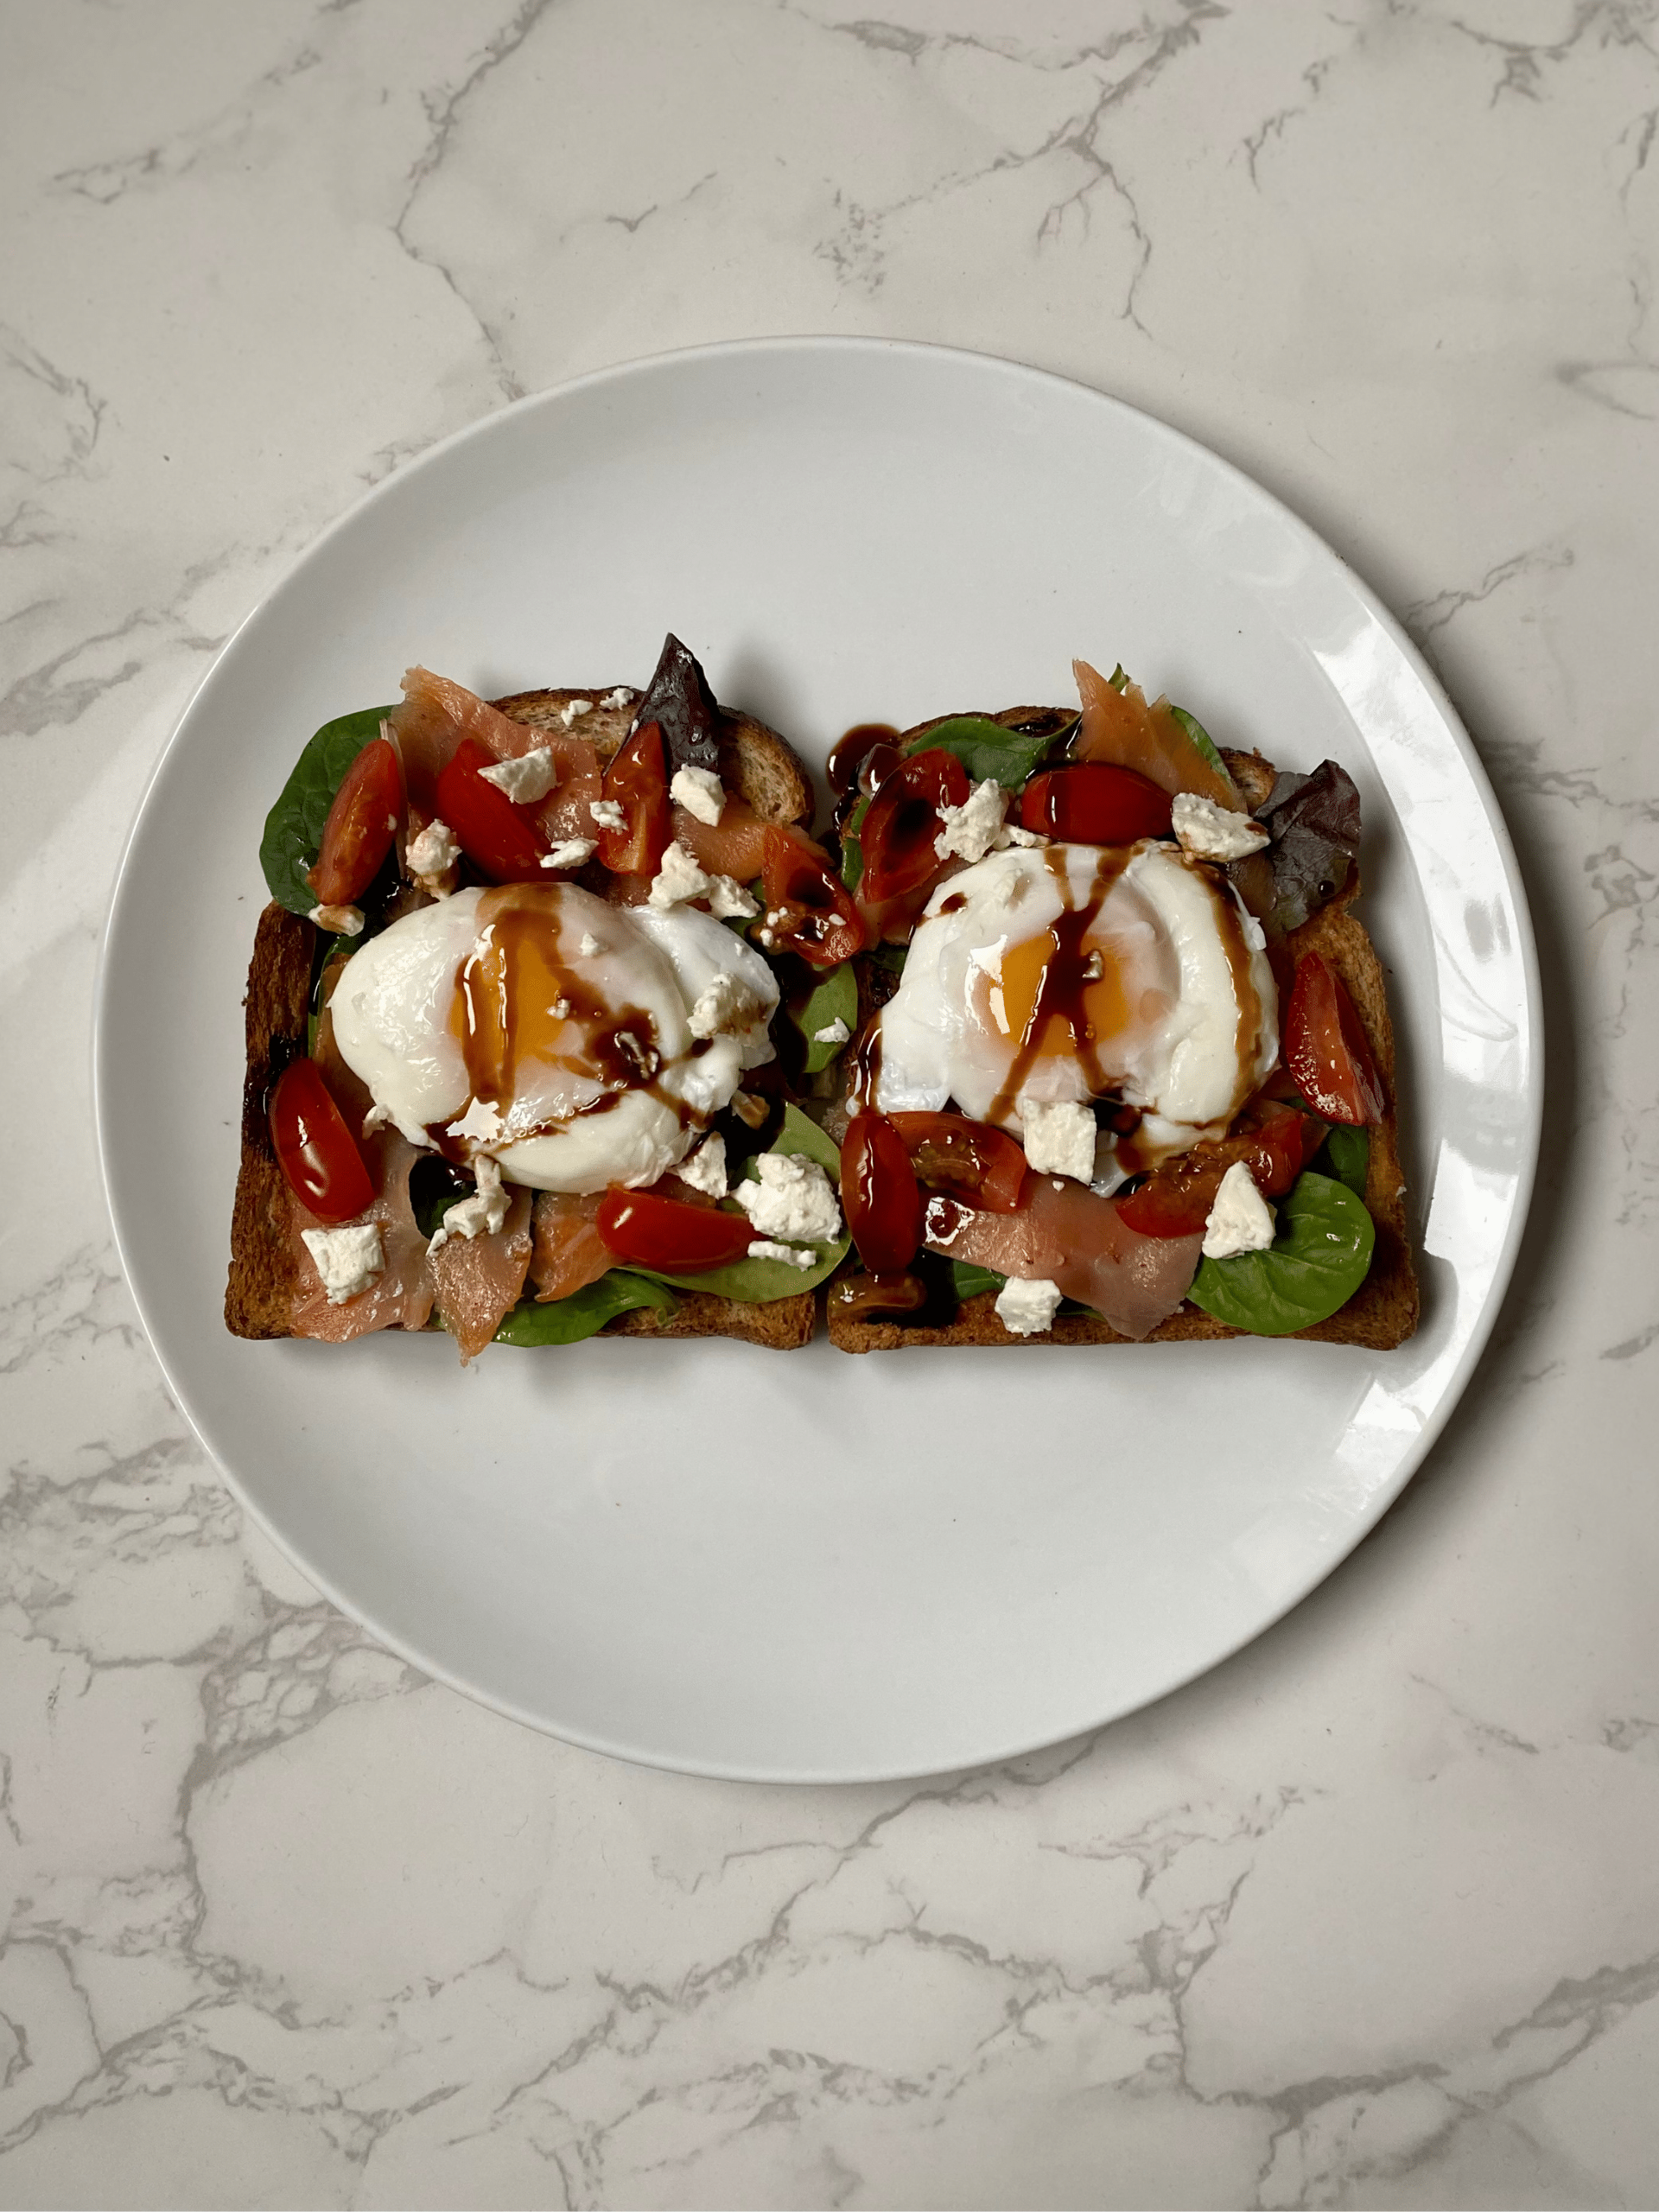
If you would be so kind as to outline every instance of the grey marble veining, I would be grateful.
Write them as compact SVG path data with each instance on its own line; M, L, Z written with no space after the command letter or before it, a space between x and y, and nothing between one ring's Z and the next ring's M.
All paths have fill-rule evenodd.
M0 1496L0 2202L22 2204L1646 2204L1659 2192L1659 1512L1652 1428L1659 1345L1655 573L1659 12L1649 0L1356 0L1348 7L935 0L888 17L758 0L408 0L72 5L7 12L0 318L0 938L10 1187L0 1291L5 1486ZM1538 925L1551 1026L1544 1169L1513 1295L1468 1400L1402 1503L1327 1586L1231 1666L1096 1739L955 1780L810 1794L635 1772L537 1738L423 1681L331 1611L241 1518L162 1389L116 1268L92 1157L86 1043L99 928L137 796L189 691L250 605L360 487L490 408L613 359L723 336L819 328L923 336L1016 355L1116 391L1207 441L1292 502L1402 611L1469 721L1516 835Z

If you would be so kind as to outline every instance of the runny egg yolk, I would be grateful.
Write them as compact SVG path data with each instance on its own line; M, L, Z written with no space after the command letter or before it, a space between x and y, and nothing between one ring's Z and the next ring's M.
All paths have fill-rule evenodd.
M531 891L519 903L505 904L485 926L474 950L460 966L450 1014L450 1029L460 1043L474 1096L505 1109L521 1090L520 1070L559 1068L616 1092L653 1078L662 1064L651 1014L643 1007L611 1007L597 998L557 957L558 935L549 925L546 899Z
M1095 927L1094 913L1065 914L1053 925L976 956L969 1001L972 1016L989 1033L1006 1041L1022 1080L1044 1060L1077 1061L1095 1077L1095 1089L1104 1089L1112 1077L1113 1047L1166 1020L1175 1002L1173 993L1154 976L1151 946L1131 944Z

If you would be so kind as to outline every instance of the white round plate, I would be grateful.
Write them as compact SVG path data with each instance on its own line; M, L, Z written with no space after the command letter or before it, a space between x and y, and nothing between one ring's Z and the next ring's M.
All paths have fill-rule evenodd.
M807 339L713 347L611 370L495 415L385 481L314 546L226 648L183 719L141 808L114 896L99 988L96 1084L102 1157L121 1255L171 1389L244 1503L331 1598L420 1667L514 1717L626 1758L728 1777L862 1780L957 1768L1058 1739L1134 1709L1213 1665L1287 1610L1338 1562L1401 1490L1450 1412L1488 1335L1522 1227L1538 1137L1541 1035L1530 928L1509 840L1468 738L1396 625L1328 548L1260 489L1181 435L1092 391L1005 362L905 344ZM446 1338L384 1334L347 1347L233 1340L221 1321L243 1066L241 993L263 888L256 855L264 817L311 730L342 711L391 698L416 660L492 695L540 685L643 683L671 627L702 657L720 697L772 721L816 765L849 723L1071 699L1073 653L1169 692L1217 737L1296 767L1337 757L1363 793L1367 920L1389 968L1425 1320L1414 1341L1388 1355L1287 1341L841 1356L823 1341L790 1356L718 1340L492 1351L465 1372Z

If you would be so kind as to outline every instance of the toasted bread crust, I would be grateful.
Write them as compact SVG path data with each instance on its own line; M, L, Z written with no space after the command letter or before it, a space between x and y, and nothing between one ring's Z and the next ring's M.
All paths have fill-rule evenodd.
M1394 1350L1415 1332L1420 1315L1420 1292L1407 1232L1403 1177L1399 1154L1395 1046L1382 965L1367 931L1349 910L1358 889L1356 880L1342 898L1318 912L1285 940L1292 959L1316 950L1329 962L1352 998L1384 1085L1388 1112L1371 1130L1365 1203L1376 1227L1372 1267L1362 1288L1329 1319L1294 1334L1304 1340L1354 1344L1374 1350ZM1017 1337L1007 1331L995 1312L995 1292L963 1300L955 1320L948 1325L910 1325L883 1319L860 1321L837 1313L833 1285L826 1310L830 1340L849 1353L918 1347L1120 1344L1130 1342L1096 1316L1061 1314L1041 1336ZM1143 1340L1153 1343L1221 1339L1245 1333L1185 1302ZM1274 771L1259 754L1226 753L1223 756L1246 795L1270 792ZM892 994L890 980L867 961L860 960L860 1019ZM989 718L1010 725L1040 711L1025 707Z
M243 1338L270 1339L289 1336L296 1287L289 1191L271 1147L268 1120L269 1090L283 1065L306 1050L311 978L317 933L314 924L273 902L263 911L257 925L245 1001L246 1057L239 1166L232 1224L231 1260L225 1304L226 1328ZM645 1308L617 1317L600 1333L621 1336L696 1337L721 1335L776 1349L798 1349L813 1334L817 1301L810 1291L757 1306L700 1293L683 1294L672 1318ZM752 717L721 711L721 774L766 820L810 822L816 804L810 779L784 738ZM579 725L605 760L626 739L633 709L599 704L615 686L524 692L493 702L512 718L539 728L562 721L561 710L578 697L594 702Z

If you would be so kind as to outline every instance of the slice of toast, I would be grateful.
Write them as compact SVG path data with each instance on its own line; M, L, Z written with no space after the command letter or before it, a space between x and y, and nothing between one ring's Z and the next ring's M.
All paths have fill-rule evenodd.
M318 933L312 923L272 901L259 916L245 1001L245 1064L239 1168L234 1204L225 1313L227 1329L238 1337L267 1340L288 1336L297 1283L289 1190L271 1145L268 1113L270 1089L286 1065L305 1052L313 964ZM599 1333L614 1336L725 1336L776 1349L798 1349L814 1334L817 1294L807 1291L761 1305L698 1293L681 1294L673 1316L643 1308L618 1316ZM816 800L810 777L784 738L752 717L721 710L721 779L767 821L810 823ZM601 704L613 686L523 692L493 702L512 719L537 727L564 726L562 712L573 699L594 702L580 726L604 763L626 741L633 709Z
M1371 1270L1361 1289L1329 1319L1294 1334L1304 1339L1389 1351L1408 1339L1419 1324L1420 1293L1407 1232L1404 1179L1399 1155L1395 1047L1382 963L1363 926L1349 910L1359 889L1356 877L1338 899L1318 912L1285 940L1293 960L1314 950L1329 961L1354 1002L1384 1085L1388 1112L1371 1130L1365 1202L1376 1228ZM964 1300L950 1325L908 1325L889 1319L857 1320L838 1313L832 1284L828 1302L829 1334L839 1349L852 1353L922 1346L1111 1344L1131 1342L1093 1314L1059 1314L1048 1332L1027 1338L1010 1334L995 1313L995 1292ZM1144 1341L1211 1340L1246 1334L1186 1301ZM1274 771L1260 755L1227 753L1223 756L1249 804L1257 805L1271 792ZM861 979L861 1017L891 993L891 981L880 970ZM1024 707L989 717L1007 725L1030 719L1041 710Z

